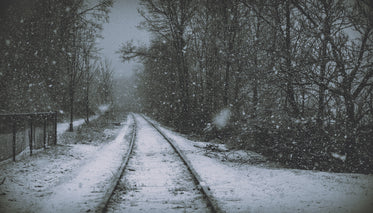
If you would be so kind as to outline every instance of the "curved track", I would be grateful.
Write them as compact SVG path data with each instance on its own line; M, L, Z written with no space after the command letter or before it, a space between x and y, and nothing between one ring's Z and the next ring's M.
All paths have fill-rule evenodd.
M131 140L133 151L130 149L123 165L123 173L114 190L110 195L104 206L103 211L108 212L169 212L222 212L214 198L212 197L208 186L206 186L182 152L169 137L159 129L159 127L143 116L133 115L135 125Z

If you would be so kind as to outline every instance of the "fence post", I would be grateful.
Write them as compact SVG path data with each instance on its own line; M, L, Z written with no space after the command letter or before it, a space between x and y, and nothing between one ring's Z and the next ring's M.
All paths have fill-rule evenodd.
M30 116L30 128L29 141L30 153L30 157L32 154L32 148L33 134L33 125L32 116Z
M13 142L12 144L13 158L14 163L16 160L16 120L15 118L11 119L13 120Z
M57 111L55 111L54 122L54 145L58 144L57 143Z

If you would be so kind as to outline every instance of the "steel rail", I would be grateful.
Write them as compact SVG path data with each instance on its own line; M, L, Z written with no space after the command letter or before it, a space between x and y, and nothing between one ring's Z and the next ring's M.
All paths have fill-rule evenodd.
M132 152L137 133L136 128L137 130L137 123L135 118L133 114L131 112L131 116L133 121L133 128L131 137L129 147L125 156L123 160L123 162L120 168L119 169L119 173L114 174L114 179L116 180L112 182L115 184L111 184L106 191L104 198L96 209L95 213L96 212L106 212L107 210L108 204L113 195L116 188L120 181L123 176L125 169L128 164L129 159Z
M217 201L212 194L209 187L207 185L202 179L196 171L192 165L192 163L188 160L186 156L182 151L171 138L168 137L165 133L160 130L160 128L142 114L139 115L150 124L173 148L182 160L183 162L191 173L194 180L207 201L209 207L211 208L212 212L220 213L225 212L219 206Z

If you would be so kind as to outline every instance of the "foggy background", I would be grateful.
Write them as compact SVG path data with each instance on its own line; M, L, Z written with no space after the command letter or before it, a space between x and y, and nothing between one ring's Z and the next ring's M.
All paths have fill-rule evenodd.
M133 61L129 62L122 62L120 58L120 54L116 53L119 49L120 45L127 41L133 40L139 43L148 44L150 35L146 30L141 30L137 27L142 20L144 19L138 14L137 10L139 6L139 0L115 0L113 6L109 15L109 23L105 23L103 26L103 31L102 33L103 39L98 39L98 45L102 50L102 55L111 59L113 68L115 71L115 78L129 77L133 74L133 70L140 66L142 65Z

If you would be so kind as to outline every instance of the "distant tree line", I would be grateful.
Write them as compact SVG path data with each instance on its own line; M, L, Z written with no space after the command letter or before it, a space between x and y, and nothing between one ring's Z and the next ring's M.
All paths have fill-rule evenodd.
M124 61L136 58L140 59L144 65L143 71L138 73L138 93L141 97L142 109L167 124L187 133L195 132L206 136L217 137L235 146L257 150L293 167L300 168L340 171L352 171L373 172L373 157L369 150L373 150L373 7L372 1L320 0L181 0L170 1L152 0L141 0L142 7L139 11L145 20L141 26L151 32L153 36L149 46L137 46L130 42L124 44L120 50ZM229 109L232 115L229 124L224 129L207 132L201 131L212 123L213 116L223 109Z
M17 0L15 1L2 1L0 19L0 109L0 113L19 112L50 111L62 111L73 120L73 115L86 116L87 122L98 104L110 103L111 91L112 72L109 60L100 60L95 41L100 38L101 24L107 21L109 10L112 5L112 0L101 0L96 2L80 0Z

